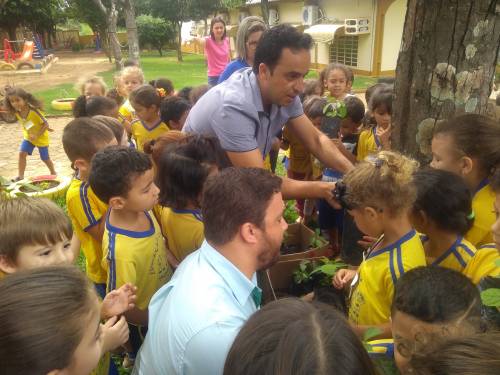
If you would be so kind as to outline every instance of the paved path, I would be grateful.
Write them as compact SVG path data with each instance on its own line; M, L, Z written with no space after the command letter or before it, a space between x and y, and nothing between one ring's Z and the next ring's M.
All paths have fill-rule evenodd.
M4 123L0 123L0 175L6 178L10 179L17 176L18 160L18 152L20 144L22 140L22 127L16 123L8 124ZM63 117L59 118L48 118L49 123L54 132L49 133L50 139L49 154L54 163L56 171L60 175L71 175L72 172L69 161L65 155L61 140L63 128L73 118L69 117ZM25 177L49 174L48 168L39 158L38 150L35 149L32 156L28 156L26 172Z

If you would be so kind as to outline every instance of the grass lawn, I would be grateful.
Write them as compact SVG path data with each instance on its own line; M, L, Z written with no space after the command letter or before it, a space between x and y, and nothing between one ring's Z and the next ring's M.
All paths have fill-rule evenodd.
M162 57L155 53L141 53L141 64L146 77L146 81L163 77L168 78L172 80L176 89L180 89L186 86L195 86L203 84L207 82L205 58L201 55L189 54L183 55L185 61L178 63L175 51L166 51ZM42 99L45 104L45 112L49 115L57 115L70 114L67 112L57 111L51 108L50 103L55 99L67 97L74 97L78 96L78 92L73 88L74 83L65 83L49 89L34 92L33 94L38 98ZM356 77L352 88L357 91L362 90L376 83L377 78L362 76ZM115 69L98 74L105 80L109 87L113 87L113 77ZM318 75L316 71L311 71L306 78L317 78Z

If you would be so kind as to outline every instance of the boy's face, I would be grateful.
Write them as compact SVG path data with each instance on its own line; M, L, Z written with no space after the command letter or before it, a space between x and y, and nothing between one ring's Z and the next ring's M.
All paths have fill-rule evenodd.
M500 254L500 193L496 193L496 198L494 204L494 210L496 214L496 220L492 226L491 230L492 228L493 239L497 249Z
M158 201L159 190L154 181L154 172L152 167L151 169L139 175L132 177L131 185L132 187L129 191L126 197L120 197L122 208L132 211L140 212L150 210Z
M121 82L123 86L123 89L127 96L136 88L140 86L142 84L142 80L138 76L134 75L127 75L122 77Z
M343 137L352 135L356 133L357 131L358 125L354 123L351 119L352 118L343 118L340 124L340 133Z
M75 255L72 250L71 245L71 239L64 239L66 240L49 245L25 245L20 248L16 259L15 264L4 259L0 259L0 269L4 272L9 274L24 270L34 269L42 267L64 265L70 265L74 263L75 259Z

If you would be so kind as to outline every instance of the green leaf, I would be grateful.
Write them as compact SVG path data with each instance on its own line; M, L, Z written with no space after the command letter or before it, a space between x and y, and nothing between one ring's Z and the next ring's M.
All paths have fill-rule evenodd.
M495 265L498 267L500 267L500 259L498 259L495 261Z
M500 307L500 289L498 288L491 288L485 290L481 292L481 298L484 305L494 307Z
M5 178L6 177L0 176L0 185L3 186L9 186L12 182Z
M380 328L376 327L369 327L365 332L363 336L363 341L368 341L381 334L382 332L382 330Z

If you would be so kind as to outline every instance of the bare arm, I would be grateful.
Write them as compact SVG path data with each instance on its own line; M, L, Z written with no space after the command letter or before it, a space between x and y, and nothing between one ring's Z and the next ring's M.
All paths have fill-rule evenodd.
M105 223L105 217L103 216L96 225L92 226L87 231L94 239L100 243L102 243L103 235L104 235Z
M144 310L142 310L136 307L134 307L123 314L126 318L127 322L137 325L146 326L148 325L148 309Z
M377 336L370 338L370 340L381 339L392 338L392 334L391 325L390 323L386 323L378 325L371 326L363 325L356 325L351 323L351 327L358 337L362 339L366 331L371 328L376 328L380 330L380 332Z
M301 181L290 179L286 177L281 177L283 181L282 190L283 197L286 199L307 198L323 198L334 204L332 192L335 186L335 183L316 181ZM262 155L258 149L246 152L227 152L229 158L234 166L243 167L251 167L264 168L264 165Z
M351 162L342 154L329 138L318 130L304 114L300 116L289 120L287 124L289 131L293 132L296 136L310 152L326 166L344 173L348 172L353 166Z

